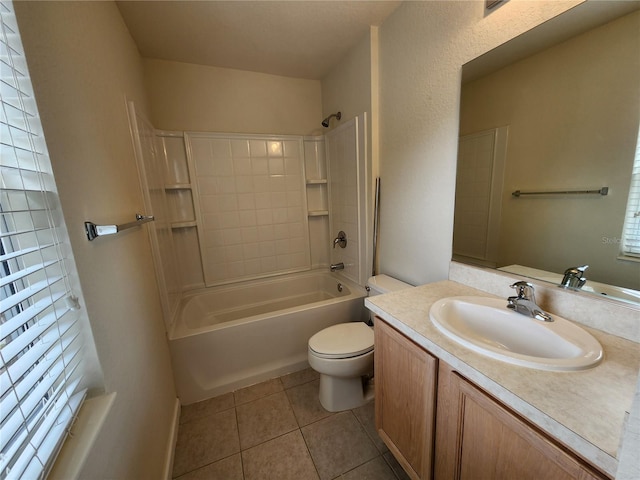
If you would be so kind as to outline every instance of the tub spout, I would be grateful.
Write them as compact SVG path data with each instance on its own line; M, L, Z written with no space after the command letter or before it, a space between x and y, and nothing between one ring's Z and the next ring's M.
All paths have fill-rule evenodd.
M331 263L330 268L331 272L334 272L338 270L342 270L344 269L344 265L341 261L340 263L332 264Z

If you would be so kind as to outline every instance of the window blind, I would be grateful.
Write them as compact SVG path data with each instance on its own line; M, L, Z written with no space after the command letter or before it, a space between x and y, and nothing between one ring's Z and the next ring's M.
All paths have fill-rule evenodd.
M71 255L46 147L14 13L11 1L1 1L0 6L1 37L0 42L0 165L1 171L0 216L0 478L40 479L46 476L85 395L82 379L83 342L78 301L71 291L67 262Z
M621 246L623 256L640 257L640 132L639 132L634 162L633 166L631 183L625 217Z

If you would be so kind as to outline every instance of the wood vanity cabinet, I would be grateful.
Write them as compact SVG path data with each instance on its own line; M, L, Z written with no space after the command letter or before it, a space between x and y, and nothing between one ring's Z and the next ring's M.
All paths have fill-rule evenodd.
M436 387L437 375L437 359L412 342L383 321L379 320L375 322L375 413L376 427L381 438L410 477L415 480L432 478L432 470L434 447Z
M435 474L436 479L477 480L483 479L500 480L538 480L542 479L565 480L575 479L592 480L608 478L590 467L535 427L502 405L452 370L446 363L440 362L439 368Z
M383 321L379 319L375 324L375 394L376 424L378 432L398 461L412 479L459 480L601 480L609 478L596 470L528 422L458 374L446 363L433 356Z

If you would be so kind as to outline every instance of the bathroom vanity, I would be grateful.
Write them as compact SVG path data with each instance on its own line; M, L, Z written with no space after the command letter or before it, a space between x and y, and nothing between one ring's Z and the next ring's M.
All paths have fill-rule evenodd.
M627 413L631 407L640 366L640 350L635 342L591 328L582 326L599 341L604 351L603 361L591 369L569 372L544 371L512 365L474 352L444 335L431 323L429 309L441 298L464 295L493 296L485 292L451 281L444 281L367 299L365 305L376 314L375 334L376 423L380 436L412 479L518 478L589 479L615 478L618 464L617 455Z

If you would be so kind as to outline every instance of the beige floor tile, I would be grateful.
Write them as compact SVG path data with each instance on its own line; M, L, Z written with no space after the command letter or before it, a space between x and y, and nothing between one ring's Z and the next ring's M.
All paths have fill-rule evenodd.
M184 423L223 411L234 407L234 397L232 393L228 393L214 398L182 407L181 409L180 424Z
M332 416L302 428L302 433L307 444L315 465L322 480L330 480L376 457L379 453L351 411L347 411Z
M381 455L368 462L344 474L340 478L340 480L396 480L396 477L391 469Z
M319 373L315 371L311 368L306 368L306 369L291 373L280 377L284 387L286 389L294 387L317 379L319 378Z
M299 425L304 426L332 415L332 413L324 409L320 403L318 395L319 389L319 380L315 380L286 390L286 393L289 399Z
M289 433L242 452L242 456L245 475L245 480L318 480L318 476L299 429Z
M294 414L285 392L282 391L236 407L237 411L238 427L241 447L243 450L252 447L298 428Z
M380 437L375 426L375 404L373 400L363 406L353 410L353 412L369 437L373 442L380 453L384 453L389 450Z
M179 477L177 480L244 480L241 456L240 453L236 454L203 467Z
M174 458L173 476L175 477L199 468L231 455L240 451L238 432L235 409L231 409L180 425L178 435Z
M241 405L283 390L284 388L279 378L276 378L263 382L238 390L234 392L235 402L236 406Z

